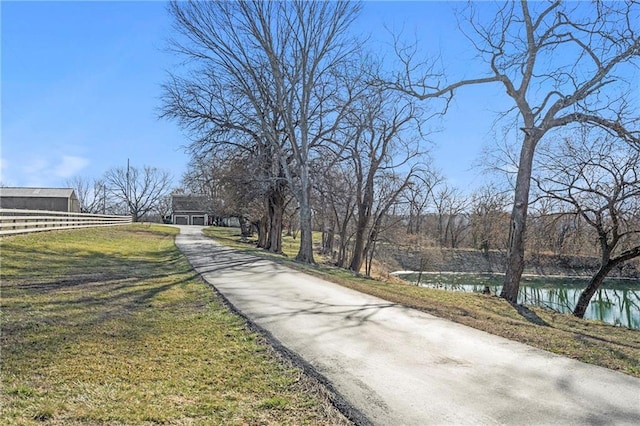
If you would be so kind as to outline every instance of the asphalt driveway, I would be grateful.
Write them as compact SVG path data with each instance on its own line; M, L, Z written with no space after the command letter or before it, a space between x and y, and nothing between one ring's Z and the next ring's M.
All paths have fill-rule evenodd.
M269 261L243 254L217 244L203 235L200 227L182 226L176 242L196 270L245 316L311 365L357 410L367 418L359 422L380 425L459 425L471 424L546 425L599 425L640 424L640 379L559 356L357 292L290 269Z

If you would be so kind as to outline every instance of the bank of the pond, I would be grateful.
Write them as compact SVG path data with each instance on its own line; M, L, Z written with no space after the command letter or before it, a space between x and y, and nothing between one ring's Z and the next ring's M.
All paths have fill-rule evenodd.
M505 251L491 250L487 252L479 250L467 249L425 248L418 250L411 246L401 247L383 244L377 250L378 258L382 259L389 270L421 270L429 272L455 272L472 274L495 273L502 273L506 267L506 255ZM540 276L575 276L588 277L594 275L599 266L599 258L592 256L563 255L548 253L535 253L527 252L525 256L524 273ZM640 281L640 259L633 259L618 266L609 273L609 277L632 278Z
M585 314L585 318L602 321L613 325L636 329L640 329L640 280L611 278L606 280L601 288L596 292ZM522 277L518 301L525 305L546 307L562 313L570 313L576 305L581 292L588 283L588 278L582 277L546 276L526 275ZM492 294L499 294L502 288L502 274L479 274L444 272L427 272L399 271L391 274L400 278L423 287L435 288L452 291L475 292L483 292L487 286Z

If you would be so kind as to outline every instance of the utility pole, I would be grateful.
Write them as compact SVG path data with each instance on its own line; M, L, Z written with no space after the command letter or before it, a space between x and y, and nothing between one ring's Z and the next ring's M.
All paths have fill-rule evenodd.
M128 204L129 210L131 210L131 206L130 199L131 201L130 192L130 163L129 159L127 159L127 163L126 182L126 203Z

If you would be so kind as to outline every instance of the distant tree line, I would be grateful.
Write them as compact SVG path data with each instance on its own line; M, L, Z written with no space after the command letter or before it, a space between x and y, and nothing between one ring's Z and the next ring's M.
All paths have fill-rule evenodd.
M153 221L160 222L171 210L170 194L172 187L172 178L168 172L151 166L144 166L140 168L132 166L112 167L100 178L90 178L77 176L69 180L67 184L74 189L79 200L82 213L125 215L131 215L134 222L145 221Z

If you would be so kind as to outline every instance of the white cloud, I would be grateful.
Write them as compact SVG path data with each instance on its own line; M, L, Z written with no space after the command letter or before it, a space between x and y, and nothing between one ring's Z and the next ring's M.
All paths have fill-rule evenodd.
M57 176L63 178L69 178L74 176L83 169L89 164L89 160L85 158L74 156L66 156L66 155L62 157L62 162L53 168L53 173Z
M23 168L24 172L28 175L35 175L44 173L49 167L49 163L41 158L35 158L30 161L26 162Z
M52 155L48 157L27 158L22 160L22 166L17 176L2 176L11 180L16 180L17 185L24 186L59 187L65 186L66 180L76 175L89 165L90 161L82 157L70 155ZM5 171L9 171L7 167Z
M0 158L0 185L7 185L8 187L9 183L7 181L7 175L6 177L7 169L7 163L5 159L1 157Z

